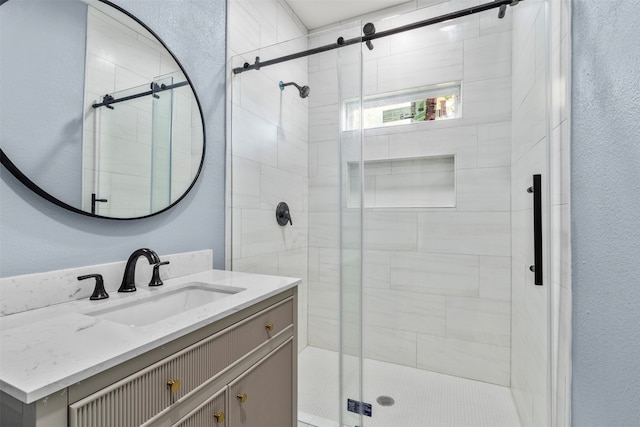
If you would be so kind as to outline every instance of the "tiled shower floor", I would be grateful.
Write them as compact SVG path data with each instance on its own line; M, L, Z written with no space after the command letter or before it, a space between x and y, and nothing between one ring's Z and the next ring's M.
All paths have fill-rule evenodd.
M388 363L371 360L364 360L364 401L373 404L373 416L364 418L364 427L520 427L519 421L509 388ZM306 347L299 356L299 427L338 427L338 353L313 347ZM376 398L381 395L391 396L395 401L394 406L384 407L377 404Z

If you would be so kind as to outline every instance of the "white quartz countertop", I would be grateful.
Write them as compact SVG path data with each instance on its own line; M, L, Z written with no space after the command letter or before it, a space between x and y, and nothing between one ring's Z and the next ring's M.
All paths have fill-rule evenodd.
M300 279L217 270L210 270L204 272L167 280L163 286L156 288L137 285L138 291L133 293L110 292L110 298L98 301L91 301L87 298L6 316L0 318L0 390L26 403L31 403L178 338L299 284ZM134 327L83 314L147 298L167 292L172 292L190 282L196 282L241 288L245 290L190 310L167 314L166 318L148 325Z

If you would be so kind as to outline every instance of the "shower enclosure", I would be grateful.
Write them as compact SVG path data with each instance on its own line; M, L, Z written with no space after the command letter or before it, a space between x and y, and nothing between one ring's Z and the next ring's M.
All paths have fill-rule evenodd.
M548 260L549 210L549 84L547 2L527 0L504 10L494 9L351 45L343 41L387 31L477 5L475 1L450 1L384 19L356 22L232 58L230 135L230 204L231 231L228 265L232 270L299 277L299 420L312 426L534 426L551 425L551 363ZM280 202L287 202L292 222L279 226L274 211ZM315 48L320 52L267 66L264 61ZM534 175L541 177L540 186L533 191ZM300 88L284 87L279 82L295 82ZM323 51L322 47L333 44L344 46Z

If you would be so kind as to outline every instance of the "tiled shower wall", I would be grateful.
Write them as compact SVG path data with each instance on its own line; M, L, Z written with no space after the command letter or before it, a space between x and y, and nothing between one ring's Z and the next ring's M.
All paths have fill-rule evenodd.
M273 0L258 1L232 0L228 2L228 77L228 113L227 176L227 211L228 225L227 268L239 271L297 277L303 281L299 289L298 326L299 348L306 346L307 295L308 201L308 154L307 133L308 113L307 100L300 98L292 86L281 92L278 86L279 81L307 84L307 60L303 59L237 75L231 74L231 68L242 65L245 61L253 63L257 55L264 60L306 49L306 30L284 2ZM289 203L293 225L278 226L274 210L280 201ZM259 49L293 39L298 39L271 49Z
M364 215L364 357L505 385L510 385L511 273L511 194L511 16L499 21L494 13L486 13L374 41L375 50L363 52L364 96L453 81L462 81L462 117L458 119L365 130L363 145L363 160L406 159L434 156L455 155L456 205L448 208L366 208ZM338 148L340 104L338 99L337 52L330 52L309 58L310 86L323 90L320 95L309 98L309 345L337 350L339 333L339 177ZM467 1L450 1L377 23L378 31L428 18L475 4ZM345 247L358 248L357 242L349 242L349 222L358 220L355 208L345 214ZM311 38L313 45L334 42L337 34L317 34ZM357 304L357 296L346 293L343 304Z

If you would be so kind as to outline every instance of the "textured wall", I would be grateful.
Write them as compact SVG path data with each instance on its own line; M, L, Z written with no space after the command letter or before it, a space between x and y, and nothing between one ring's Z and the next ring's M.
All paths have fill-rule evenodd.
M637 270L640 257L640 140L640 84L638 78L640 67L640 32L637 25L640 3L635 0L597 2L586 0L575 0L573 12L572 177L573 317L573 368L572 413L574 426L640 426L640 275Z
M0 77L0 141L3 150L22 171L51 194L71 205L81 207L82 164L82 126L83 86L85 70L85 45L87 21L87 4L77 1L36 2L32 1L12 0L0 7Z
M0 275L4 277L35 272L123 260L137 247L148 246L162 254L204 249L214 249L214 268L224 268L224 194L225 55L226 6L224 1L187 0L178 2L170 1L119 0L115 2L137 16L159 35L180 61L189 75L200 98L204 116L207 139L205 165L199 180L191 192L179 205L162 214L145 220L119 221L90 218L71 213L47 202L28 190L3 168L0 172ZM35 120L32 126L40 126Z

